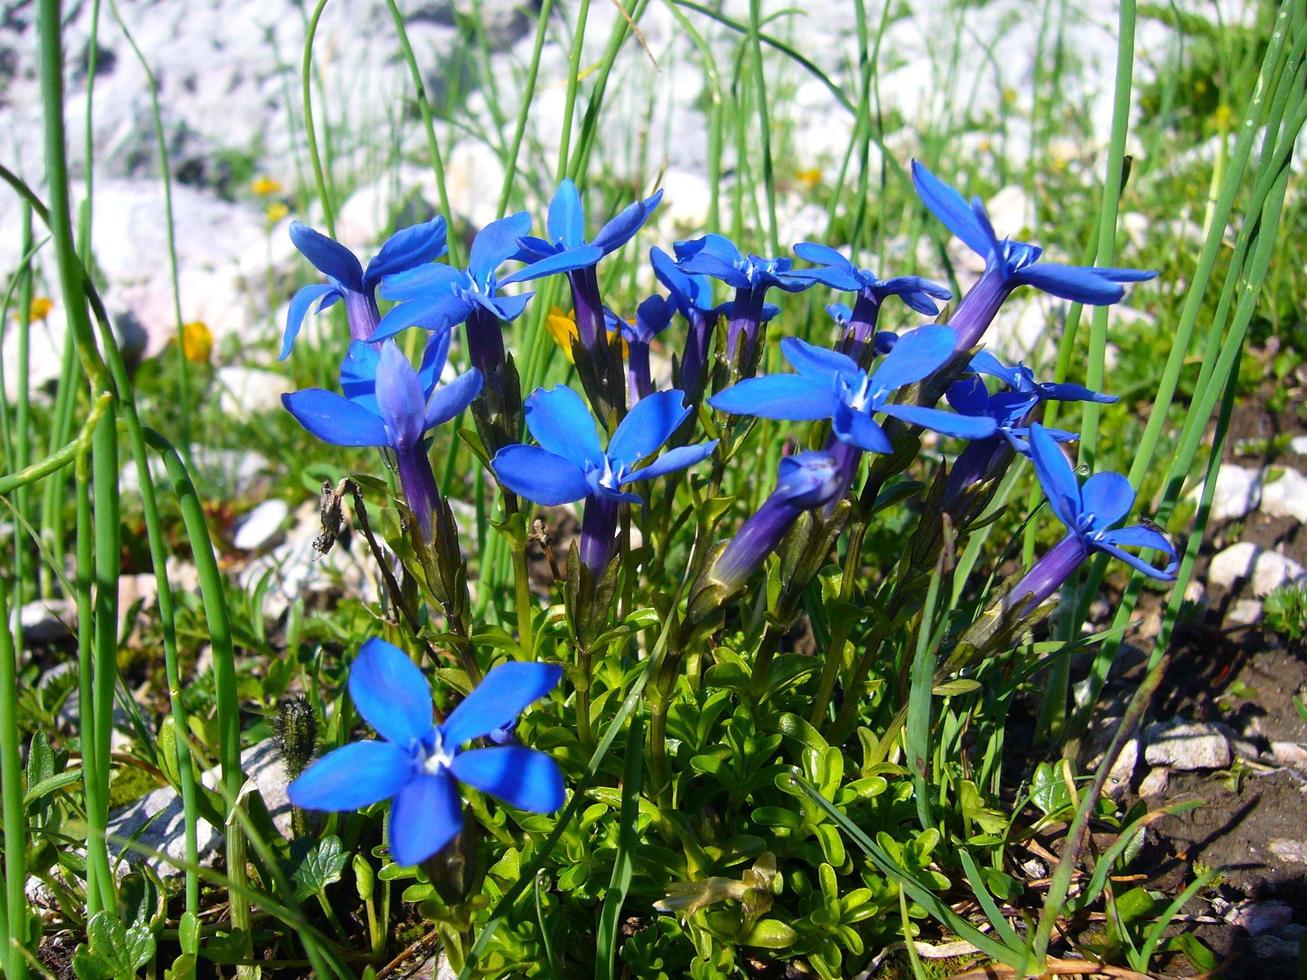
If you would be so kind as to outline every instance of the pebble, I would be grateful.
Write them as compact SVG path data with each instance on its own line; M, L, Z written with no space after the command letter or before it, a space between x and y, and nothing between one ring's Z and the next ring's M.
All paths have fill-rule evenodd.
M1268 849L1278 858L1283 861L1296 864L1307 864L1307 841L1281 838L1269 840Z
M227 416L237 419L249 419L261 413L283 411L281 396L293 389L286 373L235 365L221 367L216 373L215 381L220 393L219 400L220 410Z
M1293 918L1293 909L1285 903L1273 901L1264 902L1246 902L1234 907L1227 916L1227 921L1231 924L1245 929L1250 935L1257 936L1274 932L1291 923Z
M1133 738L1124 744L1119 755L1109 771L1105 784L1105 791L1110 798L1119 799L1127 792L1133 779L1138 761L1140 744L1138 738Z
M1169 770L1163 767L1150 769L1140 783L1138 793L1141 798L1148 799L1160 798L1165 796L1169 783Z
M1239 599L1234 603L1226 614L1225 619L1226 624L1233 626L1238 625L1245 626L1255 624L1263 618L1264 610L1262 602L1256 599Z
M1147 741L1145 760L1152 766L1166 766L1181 771L1229 768L1234 758L1228 738L1213 726L1199 723L1157 723L1149 726L1145 734Z
M1262 497L1262 470L1223 463L1219 468L1211 505L1210 519L1218 523L1239 519L1257 509ZM1187 497L1197 502L1204 491L1204 484L1200 483L1189 491Z
M1276 764L1307 770L1307 746L1302 743L1290 741L1271 741L1270 746L1270 753Z
M236 549L244 551L257 551L268 545L277 538L290 513L289 507L284 501L277 499L270 499L258 505L240 520L236 527L232 543Z
M1307 478L1294 469L1285 469L1273 480L1263 486L1260 509L1269 516L1291 518L1301 523L1307 523Z
M185 859L185 843L183 811L179 793L170 786L164 786L111 814L108 829L109 833L127 839L135 838L138 847L132 848L120 866L125 871L129 863L143 862L164 877L179 874L181 869L164 858L180 861ZM268 739L244 750L241 755L241 766L247 778L254 780L276 827L284 835L289 837L291 808L286 792L288 777L275 741ZM197 825L197 841L201 864L211 867L219 852L223 836L206 821L200 820ZM213 789L220 775L216 769L203 773L203 783ZM159 855L141 851L142 847Z
M19 617L26 641L36 643L52 643L72 636L76 626L76 607L72 601L64 599L39 599L24 604L21 608Z
M1229 588L1242 579L1251 579L1253 595L1260 597L1265 596L1282 585L1300 580L1306 574L1303 566L1291 559L1276 552L1262 548L1250 542L1239 542L1223 550L1213 557L1209 568L1208 579L1210 584Z
M1295 454L1307 456L1307 435L1294 437L1290 442L1290 450Z

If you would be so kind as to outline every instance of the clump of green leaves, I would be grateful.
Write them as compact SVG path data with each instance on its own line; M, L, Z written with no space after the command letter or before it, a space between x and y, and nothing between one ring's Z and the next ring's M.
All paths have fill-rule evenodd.
M1270 630L1292 641L1301 640L1307 633L1307 584L1299 582L1282 586L1268 595L1264 601L1265 623Z

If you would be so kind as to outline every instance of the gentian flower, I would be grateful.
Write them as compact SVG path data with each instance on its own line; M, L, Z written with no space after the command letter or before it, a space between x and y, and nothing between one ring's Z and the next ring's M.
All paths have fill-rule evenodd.
M443 387L437 384L448 351L449 333L435 334L428 343L421 372L415 370L393 340L382 341L379 351L363 343L352 344L340 371L343 395L315 388L282 395L283 404L303 427L324 441L336 445L386 447L393 451L406 500L419 525L424 541L432 541L432 515L439 497L423 437L427 431L459 414L481 390L482 375L475 367Z
M767 555L776 549L797 518L805 511L837 502L846 488L842 481L839 461L829 452L807 451L781 458L777 486L755 513L746 520L734 537L709 568L706 578L719 586L728 594L743 586L750 576L761 566Z
M564 782L556 763L545 753L516 745L464 749L469 741L508 731L525 707L553 690L562 675L560 666L512 661L495 667L441 724L434 724L431 689L424 675L400 649L376 637L363 645L350 670L348 688L360 715L383 737L376 740L354 742L330 752L290 784L288 792L293 805L310 810L351 811L388 799L393 801L389 824L390 851L399 865L414 866L442 850L462 829L462 808L457 783L465 783L525 811L545 813L557 811L564 802Z
M679 368L678 384L693 402L701 396L705 384L709 341L721 314L720 308L714 306L710 279L706 276L690 275L682 271L671 256L657 246L650 249L650 262L657 278L669 292L669 299L689 326Z
M380 321L375 289L384 277L418 267L444 254L446 247L446 224L443 217L438 216L429 221L400 230L387 240L365 270L350 251L334 240L297 221L291 224L290 237L297 248L327 279L327 283L302 287L290 301L280 360L288 357L306 315L328 308L338 301L344 301L352 339L370 341Z
M503 282L528 281L561 272L567 275L571 289L580 342L585 351L593 351L599 341L604 323L604 313L599 291L596 268L599 260L619 248L632 238L660 203L663 191L630 205L607 223L591 241L584 241L584 212L577 188L570 178L564 178L550 203L547 224L550 241L530 236L519 237L517 258L531 264L507 277Z
M601 573L611 557L620 503L644 503L641 497L622 489L628 485L692 466L711 454L717 440L670 450L643 468L636 464L654 454L691 413L678 389L654 393L636 403L614 431L606 449L600 447L593 419L579 395L563 385L548 389L537 389L526 401L526 425L540 446L514 445L501 449L490 463L500 482L510 491L546 507L585 499L580 546L580 558L592 572Z
M1125 476L1110 471L1091 475L1081 487L1070 464L1051 435L1036 422L1029 431L1030 449L1035 471L1055 515L1069 530L1065 538L1042 556L1006 596L1005 609L1021 603L1020 615L1027 615L1055 592L1093 551L1101 551L1118 558L1140 572L1162 580L1173 580L1178 562L1174 547L1161 532L1143 524L1114 528L1132 508L1136 494ZM1127 547L1157 550L1171 559L1163 570L1150 566L1140 558L1123 550Z
M987 351L980 351L971 360L969 369L975 373L954 383L945 394L949 404L959 414L994 419L998 430L993 436L972 441L958 457L949 475L943 498L945 507L952 506L968 487L1001 471L1016 453L1029 455L1028 426L1038 405L1047 400L1074 401L1091 401L1104 404L1117 402L1117 397L1093 391L1082 385L1037 382L1031 370L1024 365L1008 367ZM990 394L979 374L998 377L1008 384L1010 390ZM1045 432L1057 442L1072 441L1077 436L1064 430L1044 428Z
M793 276L821 283L837 290L857 293L855 304L847 319L847 328L839 348L860 363L864 363L864 355L869 355L868 348L877 336L876 325L881 305L887 297L897 295L910 308L923 315L934 316L939 312L935 299L951 299L951 291L916 275L881 280L869 270L859 268L835 249L816 243L804 242L793 247L799 257L821 267L793 272Z
M872 417L876 412L959 438L976 439L992 435L997 429L993 419L967 417L928 407L894 403L889 400L896 390L927 377L949 360L953 352L953 331L947 326L923 326L903 334L873 372L866 372L846 354L812 345L793 337L781 340L782 353L799 374L766 376L742 381L709 399L709 404L721 411L764 418L798 420L831 420L832 437L825 449L835 455L840 465L844 489L850 486L861 452L888 453L893 449L889 437Z
M997 238L982 201L977 196L968 204L959 192L940 181L918 161L912 161L912 176L918 194L929 211L972 250L987 261L983 275L959 303L951 318L958 352L969 350L978 343L1007 296L1018 287L1026 284L1065 300L1090 305L1108 305L1119 301L1125 294L1121 283L1145 281L1154 277L1156 272L1116 268L1070 266L1039 261L1043 250L1034 244Z
M709 234L695 240L678 242L674 246L679 268L689 275L706 275L720 280L736 290L735 303L728 326L726 355L730 362L740 366L741 375L752 375L760 351L759 336L766 291L774 287L790 292L802 291L813 285L815 280L798 276L791 272L792 261L787 258L766 258L744 254L729 239L717 234Z
M523 312L532 294L500 295L496 269L517 252L517 238L530 230L530 218L524 211L493 222L481 229L473 240L467 268L459 270L443 264L429 264L385 277L380 291L384 298L402 301L385 315L372 339L386 339L413 325L434 331L446 331L465 321L471 363L489 379L503 369L506 357L501 323L513 321Z
M654 295L645 299L638 307L634 323L629 323L612 314L613 323L609 328L618 330L626 342L629 356L628 363L629 398L632 405L654 391L650 363L650 345L654 338L668 326L676 309L674 303L658 295Z

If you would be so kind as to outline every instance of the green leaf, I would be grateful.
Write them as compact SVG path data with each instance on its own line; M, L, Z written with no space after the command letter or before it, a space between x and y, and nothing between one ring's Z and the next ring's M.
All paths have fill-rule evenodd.
M340 880L345 865L350 857L343 851L340 840L333 834L315 843L310 840L296 841L296 845L307 844L309 848L305 852L302 847L292 849L304 851L291 874L297 899L304 900L324 890L326 886Z
M935 685L932 690L932 694L939 696L954 696L973 692L981 689L982 685L979 681L971 678L960 678Z
M372 898L374 888L375 876L371 865L363 854L357 852L352 858L352 866L355 878L356 888L360 900L366 902Z
M126 927L108 910L102 910L92 918L87 927L89 947L79 946L74 956L74 970L81 980L100 980L105 977L114 980L132 980L139 969L153 958L155 951L155 940L148 927L143 921L136 922L130 928Z
M76 768L46 777L34 785L31 785L24 795L23 801L25 806L30 807L57 790L80 781L82 773L81 768Z
M193 954L198 952L199 929L198 917L192 911L185 911L179 919L178 933L179 943L184 953Z
M741 940L741 945L770 949L786 949L793 945L798 939L798 933L791 927L776 919L763 919L756 923L750 932Z

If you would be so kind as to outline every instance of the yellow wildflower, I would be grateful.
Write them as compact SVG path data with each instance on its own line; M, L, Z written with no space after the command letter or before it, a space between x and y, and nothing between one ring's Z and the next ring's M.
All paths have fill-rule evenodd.
M565 311L557 307L551 307L546 320L546 327L550 334L561 349L570 363L574 363L572 352L572 345L579 336L574 311ZM624 336L622 342L623 357L629 355L629 346ZM633 325L635 321L627 321ZM610 326L609 333L613 332Z
M265 209L265 218L269 225L275 225L289 214L289 208L283 201L273 201L268 204Z
M814 167L798 171L795 175L797 180L805 187L810 190L814 188L821 182L823 174L820 168Z
M53 308L54 304L51 298L44 296L39 296L32 299L30 307L29 319L32 321L44 321Z
M201 321L191 321L183 325L181 333L181 344L184 357L189 361L196 363L206 363L210 358L213 345L213 335L205 323Z
M256 196L263 197L270 197L278 194L282 192L283 188L282 184L274 178L269 177L265 175L262 175L253 179L250 184L250 189Z

